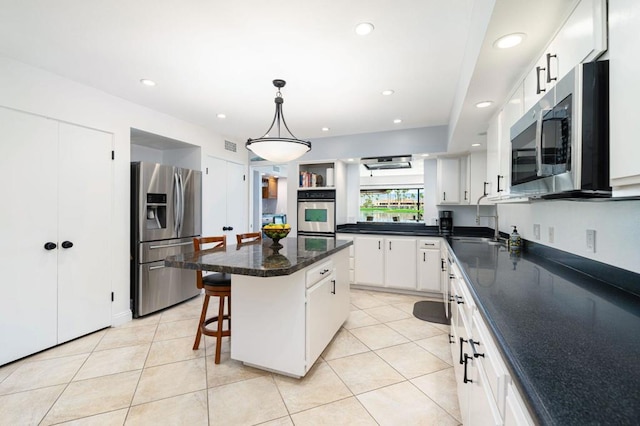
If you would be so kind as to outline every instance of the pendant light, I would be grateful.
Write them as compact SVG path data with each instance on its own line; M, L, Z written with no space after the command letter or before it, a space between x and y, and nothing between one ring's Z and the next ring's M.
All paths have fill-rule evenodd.
M275 79L272 84L277 88L275 102L276 106L274 118L269 128L264 135L259 138L253 139L249 138L246 143L245 147L257 155L266 160L282 163L291 161L300 157L311 149L311 142L298 139L292 134L287 125L282 110L283 98L280 89L285 86L286 82L280 79ZM281 136L281 123L291 137L285 137ZM277 135L269 136L276 125Z

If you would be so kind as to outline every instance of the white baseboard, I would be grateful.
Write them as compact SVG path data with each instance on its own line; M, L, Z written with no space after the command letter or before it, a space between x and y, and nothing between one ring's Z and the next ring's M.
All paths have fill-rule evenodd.
M114 315L112 315L112 321L111 326L114 327L125 324L126 323L131 321L132 319L132 312L129 308L125 311L121 312Z

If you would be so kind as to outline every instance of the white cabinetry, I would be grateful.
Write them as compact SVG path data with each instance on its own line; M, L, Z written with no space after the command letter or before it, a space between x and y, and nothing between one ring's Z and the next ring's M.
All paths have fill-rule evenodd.
M348 317L350 305L348 274L348 250L341 250L327 259L289 275L273 277L260 277L241 275L233 275L232 297L234 306L234 335L231 341L231 358L253 366L295 377L302 377L311 369L318 357Z
M637 111L637 103L640 98L640 86L637 82L640 68L640 55L638 55L638 29L640 25L640 3L636 0L618 0L609 2L609 16L617 18L609 21L610 88L610 173L614 196L640 196L640 144L635 140L640 131L640 120L636 119L631 111Z
M384 258L384 238L377 236L357 236L354 241L355 261L355 283L376 286L384 286L384 271L385 267Z
M596 59L603 52L607 49L606 0L581 0L540 57L525 78L524 83L524 107L525 111L532 107L540 97L560 79L578 64Z
M349 283L354 283L355 279L355 249L353 244L349 246ZM354 238L352 234L336 234L336 239L350 241L354 241Z
M480 197L486 194L488 190L486 182L486 175L487 157L486 152L472 152L466 159L466 173L463 173L466 177L464 184L463 203L475 205ZM485 197L481 202L481 204L488 204Z
M355 273L355 284L383 287L415 290L417 270L416 261L416 239L407 237L384 238L380 236L357 236L354 241Z
M523 114L523 86L519 85L500 111L490 122L487 132L487 158L486 179L489 198L496 199L506 197L510 192L511 168L511 147L510 128Z
M3 275L0 308L0 335L4 337L0 350L0 365L111 325L111 282L108 274L102 273L111 266L112 241L111 220L113 174L111 157L112 141L111 134L0 107L0 127L3 133L5 151L0 159L0 167L9 182L3 186L3 235L0 241Z
M387 287L416 290L416 241L412 238L385 238L385 286Z
M437 158L437 170L438 204L460 204L461 200L461 190L460 159L456 157L457 158Z
M426 291L442 293L441 282L441 252L440 250L441 242L440 238L434 239L422 239L418 240L417 277L417 290Z
M248 232L247 201L247 183L245 177L245 165L231 162L210 156L205 156L203 160L204 166L202 196L203 213L202 220L202 236L225 235L235 241L235 234Z
M509 392L516 393L515 388L509 390L512 383L504 361L483 318L477 308L457 263L450 266L451 318L452 354L457 385L459 402L463 424L471 425L533 424L531 417L519 396L509 396Z

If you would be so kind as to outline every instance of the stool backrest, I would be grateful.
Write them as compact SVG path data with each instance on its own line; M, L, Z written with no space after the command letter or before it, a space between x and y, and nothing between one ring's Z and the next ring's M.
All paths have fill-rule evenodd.
M263 240L262 239L262 233L260 232L256 232L252 233L248 233L238 234L236 236L238 246L240 244L241 244L254 242Z
M193 242L194 252L198 252L205 249L222 248L226 247L226 237L224 234L223 236L203 237L194 237ZM196 273L196 284L197 288L201 289L203 288L202 275L202 271L198 270Z

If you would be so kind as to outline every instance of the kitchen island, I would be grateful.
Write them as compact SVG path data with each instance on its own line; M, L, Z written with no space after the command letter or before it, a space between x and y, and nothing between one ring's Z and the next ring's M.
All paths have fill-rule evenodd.
M282 248L273 249L271 240L183 254L165 259L165 266L207 271L232 273L232 321L231 358L251 366L295 377L303 377L310 369L349 315L349 303L348 248L353 242L327 238L309 239L286 238L280 241Z

